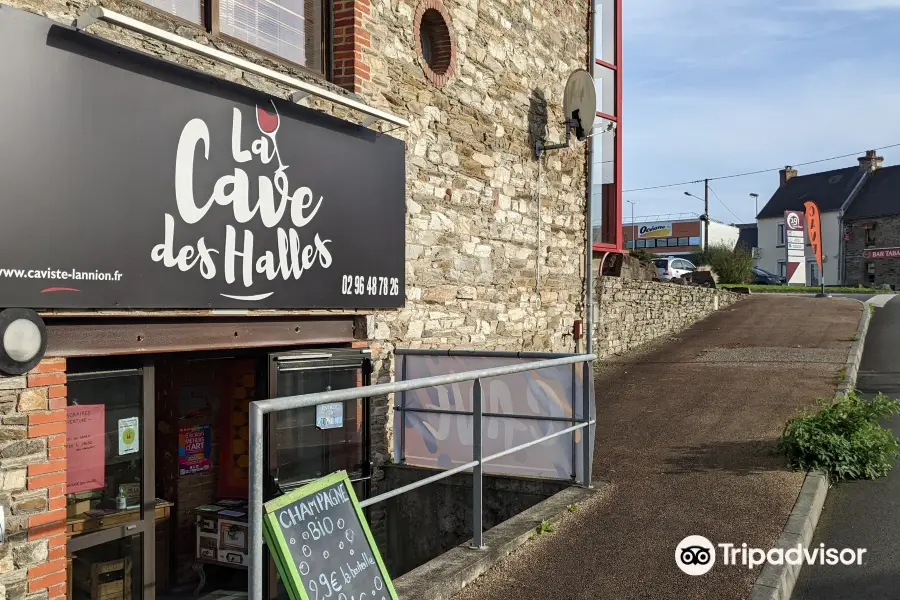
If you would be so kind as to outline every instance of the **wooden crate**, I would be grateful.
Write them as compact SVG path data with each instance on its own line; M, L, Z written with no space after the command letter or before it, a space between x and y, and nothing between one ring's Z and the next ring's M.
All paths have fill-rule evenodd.
M91 600L132 600L132 561L129 557L108 561L91 563L75 558L73 562L73 584L75 589L88 593Z

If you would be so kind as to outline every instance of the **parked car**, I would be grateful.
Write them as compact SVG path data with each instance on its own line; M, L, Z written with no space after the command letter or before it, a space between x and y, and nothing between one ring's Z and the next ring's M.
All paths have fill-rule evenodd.
M754 278L752 282L753 284L768 285L783 285L785 282L785 278L753 266L752 270Z
M655 265L658 277L662 281L669 281L675 278L682 278L686 275L695 271L696 267L689 261L685 259L669 256L671 257L662 258L655 260Z

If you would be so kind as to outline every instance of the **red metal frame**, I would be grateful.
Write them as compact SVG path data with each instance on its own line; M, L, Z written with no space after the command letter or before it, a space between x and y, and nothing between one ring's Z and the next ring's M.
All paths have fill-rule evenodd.
M599 59L594 59L596 64L614 71L615 91L615 102L614 115L597 112L598 116L616 123L614 158L615 164L614 199L611 206L607 206L603 218L605 223L610 218L616 225L613 243L594 243L592 247L596 251L603 251L622 252L624 245L622 221L622 85L622 10L623 0L615 0L615 24L614 28L615 46L615 65ZM592 189L587 192L592 194Z

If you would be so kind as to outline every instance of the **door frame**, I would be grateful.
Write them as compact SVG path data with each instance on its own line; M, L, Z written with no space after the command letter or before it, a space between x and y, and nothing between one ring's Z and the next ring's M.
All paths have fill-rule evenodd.
M362 386L367 386L371 384L372 363L369 349L355 349L343 347L331 348L312 348L269 352L265 357L264 366L267 384L265 396L268 400L277 396L278 360L287 357L295 357L299 360L324 361L331 361L331 365L327 363L308 367L311 370L325 370L340 366L340 359L352 357L354 361L359 360L359 368L362 373ZM371 439L370 402L369 398L361 398L363 423L361 441L363 448L361 477L350 482L362 481L365 500L371 493L371 480L373 471L371 459ZM270 443L270 425L274 420L276 413L271 413L263 420L263 435L265 487L263 494L263 501L273 498L276 492L274 483L269 476L270 471L271 457L274 451ZM272 600L277 599L277 570L267 547L263 547L263 564L267 566L268 575L263 578L263 597ZM363 509L364 516L369 519L369 507Z
M106 371L90 371L70 373L66 376L70 382L82 376L86 379L109 378L140 374L142 379L142 391L141 395L143 427L139 438L142 452L142 491L140 520L112 528L67 539L66 555L121 539L142 535L141 586L143 600L155 600L156 596L156 534L155 504L156 496L155 471L155 369L152 359L144 359L141 367L113 369ZM72 574L68 573L67 578L71 579Z

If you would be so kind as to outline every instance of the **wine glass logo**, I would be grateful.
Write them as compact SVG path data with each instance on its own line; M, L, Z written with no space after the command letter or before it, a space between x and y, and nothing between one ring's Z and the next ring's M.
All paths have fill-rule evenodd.
M270 100L272 110L271 112L257 105L256 108L256 115L257 125L260 131L271 140L273 154L277 160L279 166L276 172L275 183L276 187L280 192L285 193L287 186L287 182L286 177L283 172L288 167L282 161L278 147L276 135L280 127L280 116L274 103ZM268 163L271 155L263 161Z
M256 111L257 125L261 132L273 138L276 134L280 126L280 117L273 103L272 104L273 113L259 106L256 107Z

